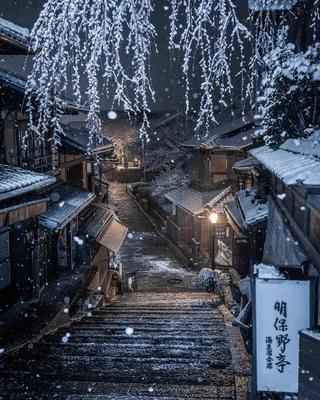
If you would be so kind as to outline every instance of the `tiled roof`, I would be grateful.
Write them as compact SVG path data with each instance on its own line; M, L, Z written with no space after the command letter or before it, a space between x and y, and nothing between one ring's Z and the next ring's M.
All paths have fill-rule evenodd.
M61 229L82 210L95 198L94 194L83 189L71 185L65 182L59 182L59 183L42 192L51 199L48 203L47 212L41 215L40 224L45 228L52 230Z
M99 234L101 230L113 215L112 211L108 207L99 201L98 203L92 203L88 205L85 209L81 211L78 218L79 224L79 231L87 233L95 237Z
M29 29L25 28L23 28L11 22L0 17L0 38L2 37L6 39L6 40L10 40L14 42L20 47L26 51L27 51L28 48L30 43L30 34Z
M245 189L238 192L236 196L238 200L242 213L245 224L248 227L267 220L268 218L268 204L260 204L256 201L254 197L256 193L256 188L252 188L250 189Z
M233 201L225 202L224 206L228 214L232 219L238 227L241 230L245 228L245 225L241 214L237 206L237 203L234 199Z
M252 134L255 132L256 128L255 128L247 130L229 137L226 137L214 138L207 142L204 147L207 148L214 148L227 149L225 150L232 149L242 149L248 147L253 144L252 138Z
M251 150L251 152L265 167L276 175L288 185L295 184L297 180L301 180L306 185L320 185L320 151L319 144L315 144L315 140L312 139L308 140L291 140L287 141L277 150L273 150L266 146Z
M257 165L261 163L254 157L246 157L248 158L239 161L234 164L232 168L234 169L245 170L249 170L253 168L256 164Z
M0 164L0 200L4 200L10 198L21 195L25 193L37 190L56 181L55 178L41 173L37 173L32 171L25 170L21 168L11 165Z
M210 130L208 134L204 136L196 136L182 143L182 146L186 147L195 148L212 148L216 147L223 148L242 148L247 146L252 143L251 135L256 129L251 129L254 125L254 119L248 114L243 121L243 118L239 118L227 123L225 123Z
M211 209L221 200L223 196L227 194L229 190L226 193L226 189L222 189L210 192L199 192L187 187L181 187L169 192L165 194L165 198L183 209L189 213L195 215L199 214L204 212L206 206Z
M2 84L11 87L11 88L20 92L25 93L27 88L27 78L11 71L0 68L0 84ZM75 98L71 97L73 96L66 95L62 93L61 96L63 103L63 107L67 109L87 112L88 111L87 107L78 104Z
M61 124L65 134L65 136L61 136L61 141L63 146L66 146L71 148L75 151L82 154L86 154L88 152L88 148L94 154L108 153L111 157L114 149L114 143L109 139L101 135L97 134L93 134L90 139L90 131L84 127L77 129L68 125Z

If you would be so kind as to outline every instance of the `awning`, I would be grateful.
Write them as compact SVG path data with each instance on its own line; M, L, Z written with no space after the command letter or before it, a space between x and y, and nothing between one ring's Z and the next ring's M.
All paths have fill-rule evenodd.
M93 193L71 185L65 182L60 182L57 184L52 186L43 193L50 198L48 205L47 212L41 215L39 222L42 227L47 230L61 230L89 204L94 200L95 196Z
M96 239L98 243L105 247L115 255L118 253L125 238L128 229L120 223L114 218L111 219L106 225Z
M7 226L17 223L22 221L39 215L47 211L47 201L50 199L39 195L26 195L21 197L12 199L5 201L0 202L0 227Z
M113 214L109 207L103 203L99 202L94 203L90 203L85 209L81 211L78 218L79 224L79 232L90 235L96 238L105 227L108 222L112 218Z

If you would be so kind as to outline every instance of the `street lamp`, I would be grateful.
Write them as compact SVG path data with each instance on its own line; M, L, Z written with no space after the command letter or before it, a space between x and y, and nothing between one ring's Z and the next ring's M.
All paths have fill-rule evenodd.
M218 218L218 214L216 212L212 212L211 214L210 212L209 218L212 224L218 223L217 222Z
M212 269L215 269L214 260L215 241L215 229L214 224L216 224L218 220L218 213L217 213L213 211L209 215L209 219L212 224L213 229L212 232Z

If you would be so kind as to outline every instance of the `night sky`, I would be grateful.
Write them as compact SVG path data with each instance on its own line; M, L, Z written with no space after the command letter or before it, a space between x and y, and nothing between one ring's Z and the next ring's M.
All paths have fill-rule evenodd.
M152 111L157 112L165 112L180 108L184 110L185 95L183 79L182 80L181 66L178 59L173 58L168 49L169 21L170 10L165 10L171 3L165 0L156 0L153 20L158 34L157 43L159 53L152 54L151 63L151 71L153 83L153 87L156 93L156 103L150 104ZM16 1L8 0L0 0L1 4L0 12L0 16L30 30L37 19L45 0L20 0ZM22 75L27 75L32 65L31 59L27 61L26 70L22 70L25 60L25 56L15 56L13 57L2 57L0 60L0 67L16 71ZM107 110L111 108L111 103L103 94L101 97L101 106L102 110ZM196 76L193 80L193 86L191 92L191 102L193 93L197 93L200 85L200 78ZM247 10L247 3L245 5L244 9ZM239 0L242 4L244 0Z

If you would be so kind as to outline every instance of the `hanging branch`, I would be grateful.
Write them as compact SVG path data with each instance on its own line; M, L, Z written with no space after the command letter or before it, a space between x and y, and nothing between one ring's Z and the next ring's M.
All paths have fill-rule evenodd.
M222 106L227 106L227 102L232 98L233 90L233 79L230 68L236 46L240 53L239 68L238 72L241 76L242 93L244 89L244 72L245 68L244 49L244 41L249 40L251 36L249 31L239 20L236 13L236 8L232 0L172 0L172 11L170 19L171 23L169 44L172 51L179 48L182 53L183 62L182 62L184 78L186 83L186 110L189 111L190 76L195 59L198 59L201 72L201 101L197 128L204 125L207 129L215 121L214 108L214 99L218 95L218 101ZM181 37L177 39L178 31L178 18L179 12L184 16L185 24Z
M154 27L149 20L153 9L153 0L48 0L43 9L31 33L31 38L39 51L34 58L33 69L28 79L27 99L30 116L29 129L43 138L51 127L53 131L53 146L60 145L60 138L63 133L60 122L67 99L65 93L71 85L78 105L85 99L89 109L87 121L91 131L90 138L102 129L99 116L101 91L101 85L108 98L112 87L114 91L113 102L123 107L125 111L136 114L141 112L143 116L141 135L146 133L147 116L149 99L155 100L150 75L150 54L156 34ZM36 119L32 99L38 102ZM131 67L127 68L127 59L132 59ZM103 86L98 79L103 75ZM86 85L85 93L80 89Z

